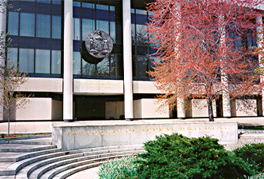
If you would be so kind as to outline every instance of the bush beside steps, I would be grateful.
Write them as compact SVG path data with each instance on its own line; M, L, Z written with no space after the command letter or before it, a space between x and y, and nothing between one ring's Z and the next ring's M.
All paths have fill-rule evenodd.
M209 137L191 138L185 137L182 135L176 133L171 135L166 135L157 136L155 140L144 143L144 149L147 151L134 157L123 158L122 160L113 160L101 165L98 173L100 178L101 179L117 178L120 179L129 178L152 179L200 179L204 178L213 179L242 179L249 178L254 179L250 176L261 176L260 172L264 169L264 144L248 144L233 151L226 151L222 145L218 144L218 140Z

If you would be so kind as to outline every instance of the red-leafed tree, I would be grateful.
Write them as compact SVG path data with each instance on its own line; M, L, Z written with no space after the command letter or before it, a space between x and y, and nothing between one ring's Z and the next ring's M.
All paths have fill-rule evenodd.
M159 96L161 99L165 99L172 110L176 104L177 98L189 98L194 96L207 99L209 119L209 121L213 121L212 101L225 93L229 94L231 98L239 98L254 94L260 94L264 83L259 81L259 75L254 71L259 65L258 58L253 55L253 51L250 47L256 40L256 28L259 24L255 20L261 13L254 8L259 6L264 0L158 0L148 4L147 9L152 12L148 25L148 32L150 37L150 43L154 44L158 51L153 55L159 57L150 73L155 79L157 88L164 91L164 94Z

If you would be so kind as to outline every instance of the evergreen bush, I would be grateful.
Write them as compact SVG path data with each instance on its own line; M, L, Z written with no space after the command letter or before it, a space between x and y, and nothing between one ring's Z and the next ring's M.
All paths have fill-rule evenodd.
M237 156L241 158L248 163L249 163L252 169L258 172L262 172L264 169L264 143L260 143L256 144L246 144L242 147L235 149L234 152Z
M140 159L136 160L136 163L139 164L137 171L138 173L138 178L145 179L170 179L174 178L187 179L196 179L205 178L218 179L222 178L229 179L245 178L247 176L251 176L255 174L253 170L250 168L249 164L242 159L238 157L232 152L226 151L222 145L218 144L218 140L208 137L192 138L188 138L176 133L175 134L169 135L157 136L155 140L144 143L146 153L137 155Z

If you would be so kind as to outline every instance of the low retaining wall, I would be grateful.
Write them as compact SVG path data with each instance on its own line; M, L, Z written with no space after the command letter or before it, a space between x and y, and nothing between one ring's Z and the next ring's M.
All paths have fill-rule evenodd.
M166 122L144 123L143 121L121 122L117 121L114 123L107 124L107 120L102 123L94 124L85 123L87 124L69 123L57 124L52 127L52 143L63 150L69 150L85 148L120 145L126 145L141 144L149 140L154 140L156 135L178 133L188 137L198 137L207 135L213 138L219 139L219 143L224 144L228 144L237 143L238 139L238 131L237 122L170 122Z

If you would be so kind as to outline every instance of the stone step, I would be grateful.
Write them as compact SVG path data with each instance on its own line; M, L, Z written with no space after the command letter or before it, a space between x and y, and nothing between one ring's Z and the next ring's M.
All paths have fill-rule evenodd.
M0 143L9 143L11 141L18 140L22 140L37 139L41 139L50 138L51 140L52 136L50 133L50 135L46 135L32 136L19 137L9 138L0 138Z
M62 172L58 174L53 177L47 178L50 179L64 179L78 172L88 169L96 167L104 163L105 161L116 158L120 158L128 156L130 156L131 155L127 155L123 154L125 155L118 155L111 157L107 157L104 159L95 160L94 163L86 163L84 162L77 165L79 166L75 167L74 165L72 169L69 165L69 168L68 168Z
M0 176L5 175L14 175L18 173L22 169L33 163L50 158L55 157L62 156L68 153L69 152L58 152L54 151L53 153L44 154L37 156L36 156L22 160L18 162L16 162L11 165L4 170L0 170Z
M25 159L30 158L37 156L43 155L45 154L57 152L61 151L61 149L54 148L54 149L43 150L34 152L27 153L15 152L0 152L0 162L17 162Z
M17 140L11 140L10 139L9 144L18 144L33 145L52 145L52 138L50 137L44 137L40 138L33 138L29 139Z
M33 145L17 144L1 144L0 147L0 152L31 152L50 149L56 148L56 146L54 145L41 145L43 146L37 145Z
M244 134L240 135L238 142L238 144L242 144L257 143L264 143L264 134Z
M73 159L60 162L57 162L53 164L45 166L45 167L35 172L35 174L30 175L30 179L32 178L33 179L37 178L38 179L43 179L52 178L60 173L65 171L69 169L88 164L100 162L110 159L114 158L118 158L120 156L125 156L132 155L136 153L141 153L145 151L143 150L132 150L130 151L121 151L106 153L95 155L88 155L86 156Z
M110 151L113 150L119 150L120 148L122 149L125 147L123 146L109 146L111 147L107 147L93 148L83 149L68 151L58 152L50 154L32 158L30 159L26 162L21 161L21 165L22 164L25 166L20 166L20 168L17 173L17 178L25 178L29 176L33 171L48 164L50 164L54 162L61 161L79 156L80 157L84 155L93 154L99 154L105 152L105 153ZM126 150L137 148L139 147L137 146L130 146L130 148L126 148ZM20 162L18 162L13 165L13 167L14 168L18 166L14 166L16 164Z

